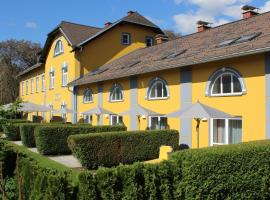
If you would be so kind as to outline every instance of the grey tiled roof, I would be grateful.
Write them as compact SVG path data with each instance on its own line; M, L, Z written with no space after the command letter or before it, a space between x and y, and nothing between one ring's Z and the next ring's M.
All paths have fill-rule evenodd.
M140 49L104 65L100 67L102 73L93 74L91 72L72 82L68 85L80 85L115 79L157 71L175 68L191 66L196 64L236 57L263 52L270 51L270 12L269 12L246 19L240 20L206 30L206 31L183 36L177 39L166 42L162 44L146 48ZM227 40L240 38L238 37L258 33L257 37L249 41L240 43L235 43L225 46L220 46L221 43ZM175 52L177 56L165 58Z

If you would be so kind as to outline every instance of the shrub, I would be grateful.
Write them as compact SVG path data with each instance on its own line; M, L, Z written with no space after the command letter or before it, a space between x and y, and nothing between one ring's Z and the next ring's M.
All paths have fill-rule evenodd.
M7 119L0 119L0 132L3 132L3 127L1 126L7 123Z
M126 130L126 127L122 126L102 126L80 125L55 125L53 126L49 125L47 126L40 126L35 129L35 139L38 150L41 154L48 155L70 154L71 152L68 146L67 141L68 136L73 135L80 134L93 133L102 132L117 131L121 131Z
M7 123L27 123L28 121L27 120L19 119L0 119L0 132L4 131L3 130L3 127L1 127Z
M36 146L35 142L34 131L37 126L41 126L43 124L37 123L27 123L25 124L20 124L20 134L22 142L24 145L31 148L31 147L35 147Z
M269 176L270 170L270 159L269 155L270 151L270 140L233 145L207 148L196 150L185 150L178 152L172 154L169 160L156 165L144 164L135 164L128 166L119 166L111 169L101 168L97 170L94 177L91 171L83 171L79 177L79 196L83 199L238 199L242 200L251 199L270 199L270 180Z
M78 173L68 168L49 159L38 154L32 152L28 150L22 146L17 146L6 141L0 141L0 153L1 151L0 161L5 164L5 168L8 168L9 171L13 170L13 177L7 176L3 177L8 184L6 189L7 195L11 196L17 196L21 199L27 199L31 200L42 199L48 199L71 200L76 199L77 191L77 179ZM9 156L15 157L14 161L8 160ZM16 181L16 186L15 188L12 181L14 178Z
M22 138L20 138L20 133L19 124L7 123L3 125L2 124L3 130L3 131L7 139L13 141L18 141Z
M139 131L119 132L115 132L94 134L90 134L78 135L70 136L68 140L69 146L73 153L81 162L83 166L93 170L99 166L104 166L109 167L114 166L120 164L118 163L129 164L138 161L143 161L158 158L159 154L159 150L160 146L165 145L171 145L175 150L178 146L179 140L179 135L178 131L174 130L157 130L153 131Z

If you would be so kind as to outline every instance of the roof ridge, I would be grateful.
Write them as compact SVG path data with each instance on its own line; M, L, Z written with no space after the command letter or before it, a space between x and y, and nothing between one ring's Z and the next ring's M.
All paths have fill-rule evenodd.
M60 24L58 25L61 25L63 23L67 23L81 26L85 26L91 28L102 29L104 28L101 28L89 25L81 24L74 22L73 22L62 20Z

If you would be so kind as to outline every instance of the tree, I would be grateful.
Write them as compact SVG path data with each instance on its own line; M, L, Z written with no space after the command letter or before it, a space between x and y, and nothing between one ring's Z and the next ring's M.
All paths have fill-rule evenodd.
M0 42L0 105L9 103L15 101L19 94L19 80L17 76L19 72L37 63L37 55L41 50L41 46L37 43L33 43L30 41L20 40L16 40L13 39L9 40Z
M176 31L170 30L163 30L164 33L166 33L164 34L168 36L169 40L171 40L181 37L181 34L179 33L174 32Z

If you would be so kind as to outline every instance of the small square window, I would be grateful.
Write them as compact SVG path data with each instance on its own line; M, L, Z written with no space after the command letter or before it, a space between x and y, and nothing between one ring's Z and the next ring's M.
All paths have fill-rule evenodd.
M154 41L153 37L151 37L147 36L146 39L146 46L149 47L154 45Z
M131 43L131 37L129 33L122 33L122 44L125 45L130 45Z

